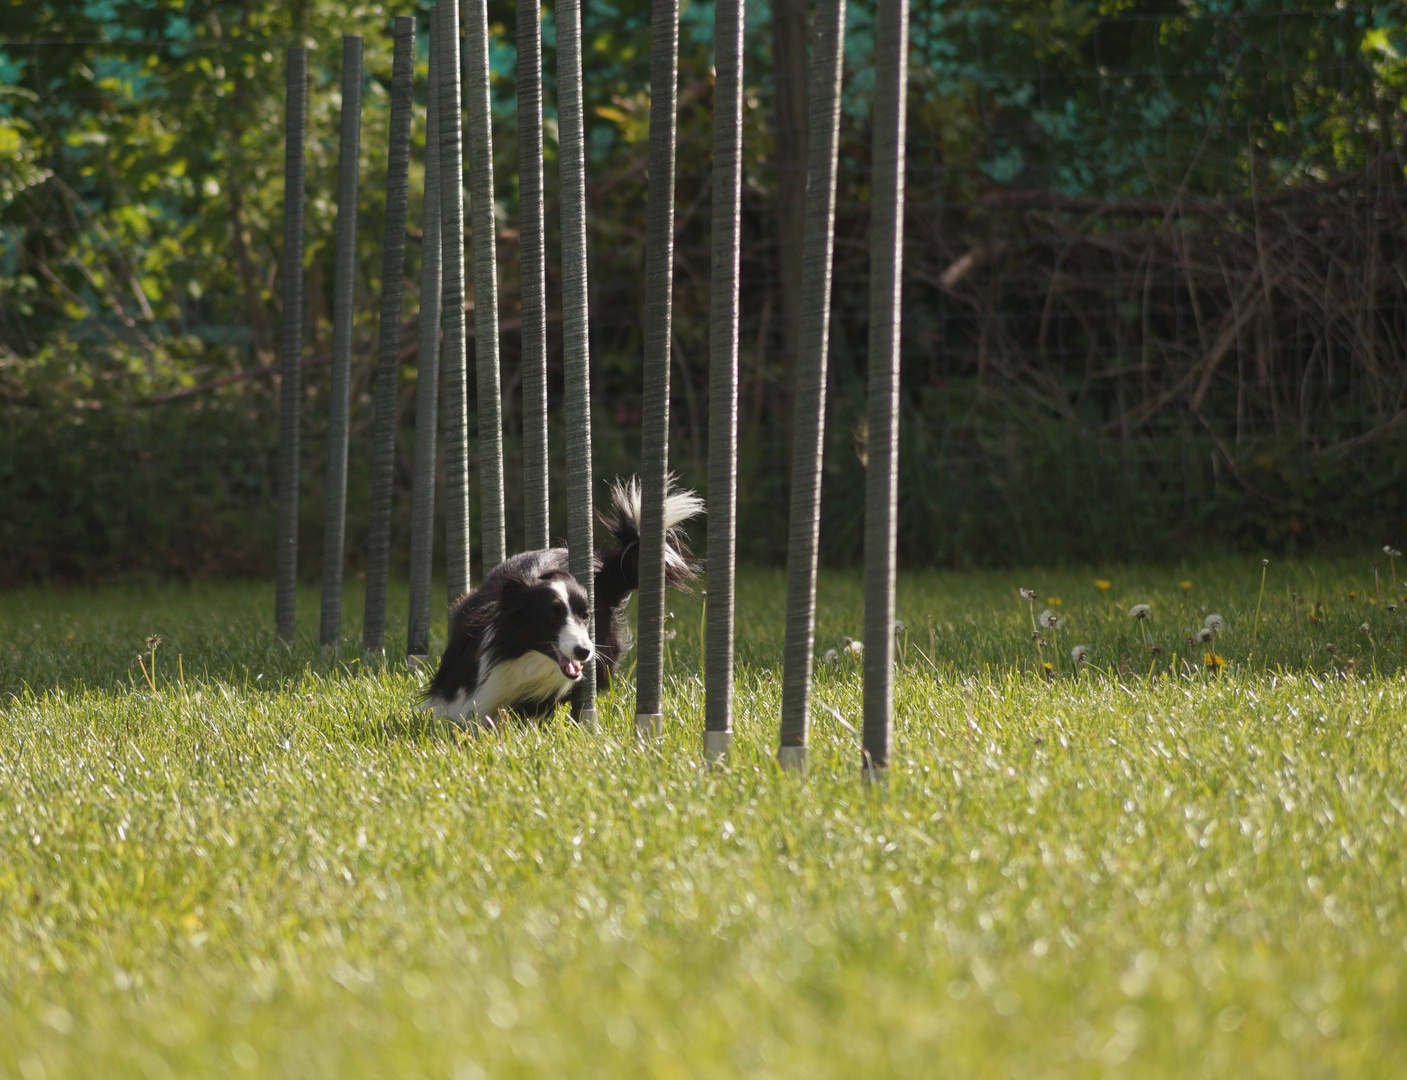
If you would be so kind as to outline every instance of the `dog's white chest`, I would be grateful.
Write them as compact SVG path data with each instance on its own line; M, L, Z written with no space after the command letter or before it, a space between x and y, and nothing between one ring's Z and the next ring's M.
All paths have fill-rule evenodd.
M473 722L475 718L486 718L505 705L521 702L533 702L562 697L573 684L561 671L556 661L535 650L521 656L489 665L481 664L481 676L479 684L471 694L462 694L453 702L436 702L436 710L449 719L460 723Z

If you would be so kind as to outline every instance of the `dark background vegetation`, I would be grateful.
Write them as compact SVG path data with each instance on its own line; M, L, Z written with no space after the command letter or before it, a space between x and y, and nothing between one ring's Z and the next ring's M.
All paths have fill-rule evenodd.
M1162 557L1211 546L1277 550L1401 540L1407 501L1407 266L1403 255L1407 3L1318 0L913 0L903 352L900 556L910 564L962 565ZM134 0L0 0L0 583L123 572L264 574L272 568L284 48L298 42L312 48L307 251L309 320L302 567L317 573L331 303L340 34L366 37L349 554L358 563L364 526L393 14L412 11L365 4ZM749 7L743 239L741 551L756 562L783 558L799 154L802 0L755 0ZM593 368L599 474L629 473L638 457L649 8L645 0L586 0ZM853 562L861 548L872 3L859 0L849 15L826 466L824 558ZM688 482L702 485L705 446L712 5L687 2L683 12L672 461ZM491 0L509 485L518 466L517 272L512 6ZM404 553L413 415L419 207L412 204L396 527ZM555 144L548 130L549 320L556 450L561 455ZM411 193L419 193L423 130L416 129ZM550 126L553 31L545 9Z

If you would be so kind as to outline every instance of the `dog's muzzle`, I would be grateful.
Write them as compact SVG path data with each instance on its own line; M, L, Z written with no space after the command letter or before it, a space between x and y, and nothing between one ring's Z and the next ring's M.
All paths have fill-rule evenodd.
M574 649L576 657L569 657L559 649L554 647L551 654L553 658L557 663L564 677L574 681L581 678L583 670L583 663L591 658L592 650L579 646Z

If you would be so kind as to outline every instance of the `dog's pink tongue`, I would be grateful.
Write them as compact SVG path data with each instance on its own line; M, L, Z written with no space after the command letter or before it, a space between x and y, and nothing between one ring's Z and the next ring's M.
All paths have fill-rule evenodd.
M582 667L581 663L564 655L560 657L559 665L564 675L570 679L574 680L580 677L582 672Z

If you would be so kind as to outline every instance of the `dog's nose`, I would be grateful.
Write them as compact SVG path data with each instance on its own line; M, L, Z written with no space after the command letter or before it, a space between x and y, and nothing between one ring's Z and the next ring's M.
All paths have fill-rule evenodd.
M576 659L583 662L589 659L592 654L592 650L588 647L579 645L574 648L574 655Z

